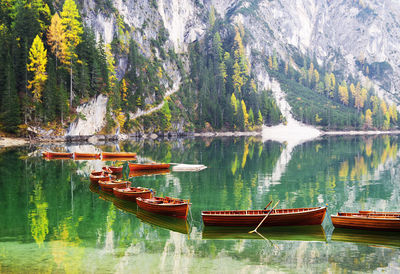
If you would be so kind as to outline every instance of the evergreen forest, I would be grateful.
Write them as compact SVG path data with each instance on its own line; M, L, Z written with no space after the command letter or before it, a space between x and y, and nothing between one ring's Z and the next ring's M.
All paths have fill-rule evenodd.
M187 54L178 54L170 47L166 46L169 34L163 26L159 27L156 38L150 38L152 56L146 56L142 46L132 33L145 31L146 25L136 28L128 26L110 1L95 1L97 11L111 13L117 20L117 31L111 43L107 44L82 19L81 9L82 1L18 0L1 0L0 8L0 132L26 136L31 128L51 129L57 134L63 134L70 123L79 118L86 119L75 109L101 93L108 96L106 123L103 133L113 133L118 127L122 132L211 131L249 131L261 129L261 125L275 125L285 121L270 90L264 90L259 87L245 49L250 37L242 25L233 23L218 16L212 7L209 13L206 32L203 37L190 44ZM263 60L270 75L280 82L297 120L326 129L390 129L398 126L396 105L390 105L375 94L374 90L365 88L353 77L345 77L333 71L328 64L321 66L314 60L299 54L287 61L282 59L274 52ZM165 63L172 64L182 77L178 92L167 96L174 83L165 70ZM371 76L379 70L379 65L368 67L363 60L358 60L366 74ZM148 115L132 118L139 111L145 111L161 104L160 109ZM124 71L118 71L118 60L124 57L128 61ZM153 3L153 8L157 9L157 3Z

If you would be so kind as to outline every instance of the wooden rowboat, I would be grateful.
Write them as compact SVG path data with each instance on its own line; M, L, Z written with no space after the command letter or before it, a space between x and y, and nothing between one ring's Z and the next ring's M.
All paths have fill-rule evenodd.
M136 153L124 152L102 152L102 157L103 159L116 158L135 158L137 154Z
M113 188L125 188L131 184L131 182L130 181L116 180L108 180L106 181L98 181L98 183L100 186L101 190L111 192L113 192Z
M144 199L150 199L153 195L153 190L151 189L139 187L127 187L125 188L115 188L114 187L113 192L116 197L120 199L136 202L136 198L140 197Z
M164 198L160 197L153 197L150 199L144 199L139 197L136 200L138 207L144 210L155 213L159 214L172 216L186 219L190 205L189 200L185 200L167 197Z
M72 158L73 154L73 153L56 152L43 152L43 156L47 158L56 159L68 159Z
M101 168L103 169L101 170L104 170L113 174L117 174L122 173L123 169L123 166L117 166L119 167L113 166L106 166Z
M171 164L161 163L145 163L141 164L133 163L129 163L129 165L130 171L141 170L156 170L169 169L170 165Z
M115 180L116 178L116 176L114 175L112 175L104 171L92 171L90 175L89 176L91 182L96 183L100 181Z
M101 154L99 153L83 153L75 152L74 155L74 159L80 160L95 159L100 159Z
M168 169L161 169L159 170L136 170L130 171L129 176L130 177L151 176L156 175L165 175L170 173L170 170Z
M395 231L400 231L400 212L381 212L365 211L361 211L357 213L346 213L340 212L336 215L331 215L331 219L334 226L338 228L362 229L369 230Z
M277 209L273 210L268 217L262 224L262 226L291 226L314 225L321 225L326 213L326 207L315 207L313 208L304 208L282 209ZM271 210L233 210L231 211L203 211L201 214L205 226L234 226L253 227L257 226L270 211Z

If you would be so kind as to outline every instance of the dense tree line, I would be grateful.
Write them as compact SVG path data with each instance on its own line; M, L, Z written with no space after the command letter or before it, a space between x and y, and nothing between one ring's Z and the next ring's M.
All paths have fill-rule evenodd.
M334 128L339 129L347 128L366 129L382 129L387 130L398 126L398 115L396 106L394 103L390 105L383 99L378 96L372 88L368 89L350 75L347 79L327 66L318 66L317 60L311 60L307 57L299 56L286 62L278 59L275 53L268 57L265 63L270 73L276 77L281 83L288 95L288 99L294 111L295 116L300 120L306 123L324 127L330 129ZM294 69L294 65L300 69Z
M266 65L272 75L273 75L280 81L288 95L288 99L292 106L295 114L298 119L306 123L324 127L330 129L356 128L357 129L382 129L387 130L398 126L398 115L396 106L394 103L390 105L383 99L378 96L372 88L368 89L351 76L346 79L337 72L335 72L328 66L318 66L317 60L311 60L307 57L299 56L286 62L278 59L275 53L267 58ZM295 71L294 66L300 68Z
M77 6L73 0L66 0L60 12L53 10L52 1L36 0L7 0L1 2L0 11L0 73L1 77L0 82L0 108L1 112L0 119L1 130L12 132L23 131L27 124L40 125L52 123L63 124L67 120L74 119L74 107L98 93L109 91L109 79L105 51L101 43L97 45L94 33L90 29L83 27Z
M188 83L184 86L183 105L192 112L189 118L197 129L238 130L250 130L262 124L275 124L280 122L281 114L271 94L259 88L250 70L250 64L246 57L244 46L245 32L242 25L233 26L216 17L213 9L211 8L209 28L203 40L194 42L190 48L190 58L191 68Z
M122 17L109 1L95 1L99 10L107 9L116 18L117 28L113 41L107 45L82 23L79 12L79 8L73 0L58 2L46 0L2 0L0 5L0 131L24 134L28 124L60 130L80 115L75 108L101 92L108 96L106 131L111 131L119 126L124 131L145 130L167 131L173 128L187 130L254 130L265 124L272 125L281 122L283 118L270 92L258 87L246 56L245 47L247 36L243 26L224 21L215 14L215 10L211 8L208 28L204 37L189 45L189 72L184 70L181 57L171 49L166 53L165 46L169 34L163 26L159 27L156 37L149 38L151 57L145 57L143 46L129 37L134 30L125 24ZM316 62L296 55L291 62L283 62L274 54L267 58L266 65L271 74L280 81L298 119L308 123L329 128L370 128L389 129L398 125L396 105L390 105L353 79L345 79L326 67L319 67ZM165 92L174 85L164 67L165 62L175 64L184 80L179 94L165 98ZM139 110L147 110L163 102L163 107L150 115L133 121L130 116ZM124 73L117 78L115 58L127 56L127 65ZM372 66L367 72L371 74L375 71ZM147 26L143 25L139 32L143 32Z

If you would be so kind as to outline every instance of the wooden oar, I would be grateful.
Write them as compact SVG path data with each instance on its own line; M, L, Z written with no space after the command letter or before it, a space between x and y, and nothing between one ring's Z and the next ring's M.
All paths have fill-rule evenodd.
M271 200L264 209L265 211L267 209L272 202L272 200Z
M275 208L279 203L280 202L278 199L278 201L275 205L268 213L259 224L254 230L248 232L250 233L257 232L257 230L261 225L264 221L270 214Z

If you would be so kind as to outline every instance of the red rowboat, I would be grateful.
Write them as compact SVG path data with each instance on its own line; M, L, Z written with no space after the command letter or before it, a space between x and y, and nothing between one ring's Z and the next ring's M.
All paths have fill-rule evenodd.
M89 177L91 182L97 183L99 181L104 181L117 179L115 175L108 174L107 172L103 171L92 171Z
M340 228L362 229L369 230L397 231L400 231L400 212L385 212L365 211L361 211L357 213L346 213L340 212L336 215L331 215L331 219L334 226Z
M326 207L316 207L312 208L304 208L282 209L274 209L262 224L262 226L289 226L312 225L320 225L325 217L326 211ZM230 211L204 211L201 213L203 220L205 226L240 226L253 227L257 226L270 211L271 210L234 210Z
M136 153L124 152L102 152L102 157L103 159L116 158L135 158L137 154Z
M136 170L130 171L129 176L130 177L148 176L157 175L164 175L170 173L170 170L168 169L161 169L159 170Z
M136 200L138 207L144 210L155 213L159 214L172 216L186 219L190 205L189 200L185 200L167 197L164 198L160 197L154 197L150 199L144 199L139 197Z
M104 166L106 167L102 167L102 169L113 174L122 173L123 169L123 166L117 166L119 167L113 166Z
M148 199L152 197L153 195L153 190L147 188L137 187L129 187L125 188L114 188L113 191L114 195L118 198L125 200L129 200L135 202L136 202L136 198L140 197L144 199Z
M74 159L80 160L93 159L100 159L101 154L99 153L81 153L75 152L74 155Z
M73 153L54 152L43 152L43 156L47 158L58 159L68 159L72 158L73 154Z
M165 169L169 169L170 165L171 164L161 163L147 163L141 164L133 163L129 163L129 165L130 171L141 170L154 170Z
M101 190L111 192L113 192L113 188L125 188L131 184L131 182L130 181L114 180L108 180L106 181L98 181L98 182L100 186Z

